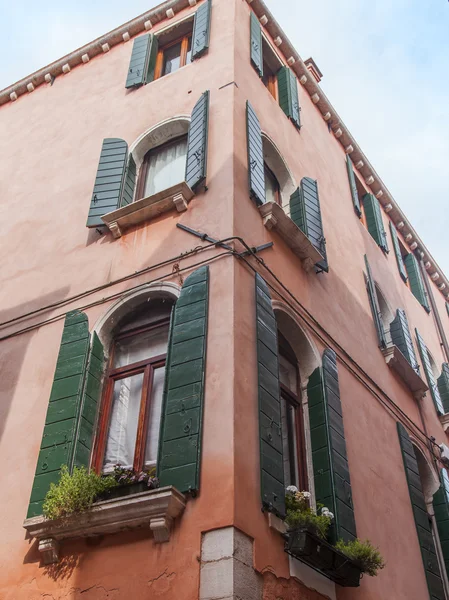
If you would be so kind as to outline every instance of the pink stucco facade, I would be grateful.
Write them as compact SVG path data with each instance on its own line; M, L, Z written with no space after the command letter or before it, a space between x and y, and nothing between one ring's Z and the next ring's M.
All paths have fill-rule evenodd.
M133 41L119 43L64 75L0 107L2 139L0 163L3 257L1 270L0 309L0 433L1 491L0 599L9 600L196 599L202 597L202 541L208 532L233 527L253 541L253 568L263 600L317 600L329 596L339 600L422 599L429 597L396 428L397 420L405 423L436 477L442 465L435 444L446 443L446 434L429 393L418 401L380 352L365 283L364 254L368 257L374 278L392 311L405 309L418 355L413 329L419 329L438 368L449 359L444 353L433 310L428 314L401 279L390 239L390 254L384 254L354 212L345 161L345 150L302 85L298 82L302 126L299 132L261 82L250 61L250 4L243 0L212 0L211 33L209 51L190 65L135 90L124 87ZM197 498L188 498L184 514L175 522L170 541L157 545L147 529L63 543L60 565L43 566L36 544L23 530L66 311L81 309L87 314L91 332L113 305L137 285L163 281L181 285L186 275L205 259L210 269L209 318L202 441L201 486ZM380 548L387 565L376 578L364 577L359 588L334 587L327 593L293 571L280 534L268 525L268 515L260 510L260 485L254 271L258 271L275 289L272 294L275 310L286 314L319 361L325 347L336 350L357 534ZM127 230L120 238L85 227L103 137L122 137L131 148L140 135L164 121L189 115L203 91L210 90L206 191L201 188L183 212L172 211ZM306 270L281 236L265 227L256 204L249 198L246 117L247 99L257 113L263 133L275 144L296 187L305 175L318 181L330 271L319 274ZM265 263L215 247L194 254L189 251L208 244L175 227L179 223L219 240L234 238L234 248L242 252L241 238L250 248L273 241L274 245L258 255ZM442 291L429 282L445 333L449 338L449 320ZM175 17L159 21L151 30L154 34L197 10L198 6L174 7ZM265 32L283 65L289 59ZM389 214L381 212L388 237Z

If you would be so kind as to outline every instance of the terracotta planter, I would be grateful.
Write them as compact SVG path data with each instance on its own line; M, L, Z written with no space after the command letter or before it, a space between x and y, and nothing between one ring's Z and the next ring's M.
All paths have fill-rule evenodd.
M285 548L286 552L317 570L339 585L346 587L357 587L360 583L361 571L360 567L337 549L326 541L319 538L315 533L303 528L290 531L286 534L286 539Z

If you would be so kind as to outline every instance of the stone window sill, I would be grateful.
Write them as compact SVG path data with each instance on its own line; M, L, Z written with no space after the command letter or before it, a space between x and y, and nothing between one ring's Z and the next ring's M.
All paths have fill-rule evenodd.
M106 214L102 218L105 224L110 230L115 238L119 238L126 229L157 217L162 214L174 210L181 212L187 210L188 204L194 194L185 180L151 196L146 197Z
M417 399L423 398L428 388L426 384L416 372L397 346L393 345L382 350L387 365L398 374Z
M141 527L148 526L153 533L155 542L161 543L169 540L173 521L184 511L186 500L184 495L174 488L170 486L119 498L96 503L86 512L73 515L63 520L49 520L42 516L26 519L23 525L32 538L36 538L39 543L38 549L42 554L44 564L51 564L59 561L59 545L62 540L88 537L114 533Z
M313 266L324 259L320 252L316 249L307 237L277 203L273 202L268 202L259 206L259 211L263 219L264 226L269 230L276 231L297 256L301 259L303 266L306 271L310 271Z

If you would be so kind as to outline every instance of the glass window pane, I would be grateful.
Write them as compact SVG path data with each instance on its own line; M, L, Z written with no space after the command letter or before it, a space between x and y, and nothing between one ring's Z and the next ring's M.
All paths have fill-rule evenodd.
M297 424L296 421L297 417L296 410L284 397L281 397L281 423L282 431L283 453L283 465L285 485L298 485L299 480L298 471L298 451L296 429Z
M109 471L113 469L114 465L119 464L130 469L133 464L139 414L141 401L143 381L144 373L139 374L115 381L113 393L111 419L106 447L103 469L105 471Z
M169 324L167 324L148 331L136 334L136 335L117 340L115 345L114 368L122 367L128 365L153 357L165 354L167 350Z
M147 434L147 438L145 454L145 464L147 465L156 464L158 449L160 424L162 405L165 371L165 366L154 370L150 403L150 410Z
M192 39L190 36L188 39L188 44L186 60L186 65L191 63L192 45Z
M186 159L187 147L187 138L183 137L178 141L167 146L163 146L159 149L155 149L151 151L145 185L144 194L144 198L166 189L175 184L182 182L185 178Z
M181 45L181 41L179 43L168 48L164 52L164 61L163 66L162 75L166 75L175 71L180 68Z

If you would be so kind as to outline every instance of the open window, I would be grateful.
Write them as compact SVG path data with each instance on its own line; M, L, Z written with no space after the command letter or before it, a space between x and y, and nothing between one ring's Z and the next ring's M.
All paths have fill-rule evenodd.
M192 47L193 19L183 22L166 33L158 34L158 52L155 70L155 79L163 77L176 71L192 62Z
M277 74L280 68L283 66L280 60L263 35L262 38L262 50L263 70L262 81L275 100L278 100L278 87Z

